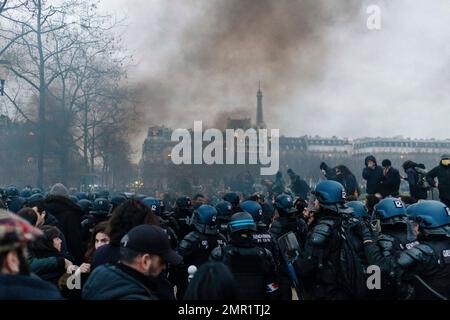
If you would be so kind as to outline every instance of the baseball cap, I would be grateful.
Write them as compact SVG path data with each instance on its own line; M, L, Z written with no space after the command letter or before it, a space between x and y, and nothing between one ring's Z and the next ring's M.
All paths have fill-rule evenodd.
M179 265L182 261L182 257L172 250L167 235L163 229L157 226L151 225L140 225L130 230L127 235L125 235L121 242L121 247L128 248L140 253L145 253L159 256L166 262L173 265Z

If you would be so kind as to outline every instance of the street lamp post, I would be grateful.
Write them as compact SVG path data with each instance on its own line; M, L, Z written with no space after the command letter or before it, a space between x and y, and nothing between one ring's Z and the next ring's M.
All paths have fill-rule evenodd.
M10 67L10 62L6 60L0 60L0 96L4 96L5 82L6 84L7 77L9 73Z

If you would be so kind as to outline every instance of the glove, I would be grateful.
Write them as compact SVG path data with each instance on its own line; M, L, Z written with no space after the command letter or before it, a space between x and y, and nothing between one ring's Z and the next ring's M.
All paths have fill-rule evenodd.
M365 222L361 221L357 226L355 229L356 229L356 233L362 238L363 242L369 241L373 242L373 235L371 230L370 230Z

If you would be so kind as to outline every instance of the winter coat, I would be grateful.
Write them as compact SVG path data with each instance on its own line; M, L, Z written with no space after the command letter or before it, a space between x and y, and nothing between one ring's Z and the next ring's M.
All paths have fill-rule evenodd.
M55 286L33 275L29 276L23 275L0 275L0 300L58 300L62 299L61 295Z
M68 198L61 196L49 196L45 199L46 211L53 215L59 222L60 230L64 235L66 242L68 252L75 258L75 264L81 264L83 261L84 251L81 234L81 219L83 215L82 209Z
M380 188L381 182L383 178L383 171L382 167L378 166L376 162L376 159L372 156L368 156L365 160L366 168L364 168L362 175L362 177L366 180L367 184L367 189L366 189L368 194L373 194L378 193L380 192ZM375 164L375 167L371 169L367 167L368 161L372 160Z
M396 169L391 167L387 173L387 174L383 176L379 190L379 192L383 197L392 196L398 196L399 192L399 188L401 183L401 177L399 171Z
M450 166L445 166L441 163L440 165L432 169L427 175L427 180L431 186L435 186L436 185L435 178L439 179L438 180L438 187L441 199L450 199Z
M153 287L149 277L147 277L132 269L123 265L104 265L97 268L89 277L82 290L82 298L85 300L159 300L153 291Z

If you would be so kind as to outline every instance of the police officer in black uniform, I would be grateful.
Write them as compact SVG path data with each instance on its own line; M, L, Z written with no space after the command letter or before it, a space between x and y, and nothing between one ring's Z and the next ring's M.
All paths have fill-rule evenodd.
M365 223L361 223L358 231L363 241L365 254L368 264L378 266L381 272L381 289L377 290L379 298L386 299L412 299L414 292L413 287L407 282L402 279L404 271L398 262L398 260L403 251L411 249L418 245L417 235L414 231L414 227L412 223L408 218L405 205L400 199L390 197L384 199L377 204L374 209L374 219L375 230L371 230Z
M227 243L225 237L220 233L216 222L217 218L217 210L213 207L209 205L201 205L194 213L192 223L195 229L187 235L185 237L180 243L177 251L183 258L183 264L178 272L179 277L177 277L177 296L182 297L187 285L188 274L187 269L192 265L198 267L208 261L211 254L212 250L218 246L223 246Z
M432 299L446 300L450 299L450 210L444 203L437 201L423 201L408 207L407 214L419 224L419 238L420 244L408 250L403 251L399 259L399 263L407 275L411 278L415 291L414 295L415 299L425 300Z
M348 290L343 285L341 281L350 270L341 270L340 251L341 237L339 232L344 224L344 217L349 215L354 211L345 205L345 200L346 196L344 188L339 182L328 180L318 184L312 194L316 197L315 206L315 214L316 224L308 234L305 246L304 251L295 263L295 269L305 295L309 298L316 299L335 300L350 299Z
M233 209L233 205L230 202L223 200L216 205L216 209L218 213L217 218L217 222L219 230L222 234L227 235L228 229L228 224L231 218L231 217L234 213Z
M191 198L187 196L182 196L176 199L174 211L172 215L178 222L178 226L177 235L179 239L183 239L186 235L192 231L190 220L192 217L194 210L192 203Z
M275 198L275 206L277 215L274 219L269 231L276 242L282 235L292 231L296 236L298 241L301 245L304 244L307 233L307 227L306 222L302 219L296 216L297 211L294 206L293 198L289 195L285 194L281 194Z
M90 238L93 231L96 225L102 222L107 220L109 216L110 206L110 201L104 198L98 198L94 200L92 205L91 210L88 215L81 223L82 236L83 242L88 242Z
M172 249L176 249L178 245L178 238L174 230L170 225L170 222L163 217L162 201L153 197L146 197L142 202L149 207L158 219L159 222L159 226L164 230L168 237L170 245L171 245Z
M233 215L229 224L230 241L227 246L215 248L211 255L211 260L222 262L228 266L233 274L238 285L238 300L253 300L278 299L278 283L274 259L269 250L257 246L253 239L253 234L257 229L252 217L249 213L240 212Z
M241 212L239 205L240 203L240 197L238 193L236 192L228 192L223 196L223 200L226 201L227 201L232 204L232 209L233 213L236 213Z

